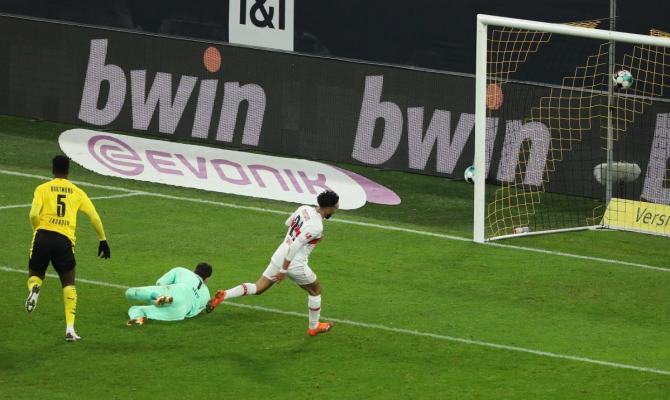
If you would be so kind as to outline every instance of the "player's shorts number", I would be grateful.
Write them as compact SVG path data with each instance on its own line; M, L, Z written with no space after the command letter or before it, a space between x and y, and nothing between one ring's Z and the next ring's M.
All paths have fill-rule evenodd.
M66 212L66 205L63 201L66 197L66 195L60 194L61 195L57 195L57 216L60 217L64 217Z

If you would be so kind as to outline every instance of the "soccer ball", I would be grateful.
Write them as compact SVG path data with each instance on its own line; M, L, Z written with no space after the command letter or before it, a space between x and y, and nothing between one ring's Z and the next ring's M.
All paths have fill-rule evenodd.
M633 76L629 71L625 70L618 70L613 76L613 81L617 87L623 89L627 89L631 87L633 83Z
M474 183L475 175L475 167L473 166L469 166L464 172L464 179L469 183Z

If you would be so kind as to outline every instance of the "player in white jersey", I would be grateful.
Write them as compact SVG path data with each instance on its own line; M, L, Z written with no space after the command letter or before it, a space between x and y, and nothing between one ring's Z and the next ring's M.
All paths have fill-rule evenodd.
M287 276L302 288L308 292L309 326L307 333L312 336L328 331L333 327L332 323L319 321L321 306L321 286L317 277L308 264L309 255L323 237L323 220L331 217L339 209L339 197L335 192L328 190L316 196L319 207L301 206L286 220L285 224L288 228L285 238L271 258L270 263L256 283L244 283L227 290L219 290L207 306L207 312L213 311L222 301L237 297L255 294L259 295Z

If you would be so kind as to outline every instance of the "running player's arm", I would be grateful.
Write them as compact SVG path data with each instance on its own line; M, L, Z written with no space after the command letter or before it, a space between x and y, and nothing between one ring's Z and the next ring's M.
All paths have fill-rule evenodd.
M39 226L40 220L40 213L43 207L42 198L39 187L35 189L34 196L29 214L29 218L33 229L33 231Z
M177 268L173 268L158 279L156 283L157 286L162 286L169 285L175 283Z
M88 216L96 232L99 239L98 256L107 259L111 257L111 251L107 242L105 233L102 222L92 202L85 192L81 191L79 193L81 197L80 210Z
M287 218L285 222L285 226L289 227L293 224L295 219L299 212L299 211L300 210L296 211ZM289 263L290 265L290 260L287 261L286 258L283 263L282 270L282 272L285 272L288 268Z
M92 202L85 192L81 191L80 194L82 198L81 201L80 210L88 216L95 230L100 241L106 241L106 237L103 226L102 222Z
M295 239L288 248L286 256L282 267L284 271L287 270L291 262L300 249L311 241L320 237L323 231L316 229L312 229L310 230L303 230Z

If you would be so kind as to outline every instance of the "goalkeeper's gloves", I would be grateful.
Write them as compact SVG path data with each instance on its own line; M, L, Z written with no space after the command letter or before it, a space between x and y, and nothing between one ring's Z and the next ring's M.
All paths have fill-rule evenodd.
M111 252L108 244L106 240L99 241L98 256L102 258L107 259L111 257Z

